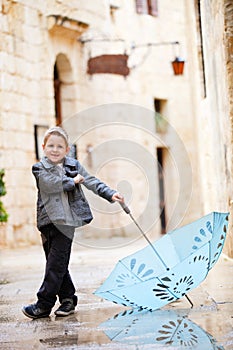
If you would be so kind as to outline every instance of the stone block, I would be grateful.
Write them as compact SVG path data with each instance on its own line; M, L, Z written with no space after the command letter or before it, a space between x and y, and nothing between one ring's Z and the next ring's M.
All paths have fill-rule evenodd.
M24 16L25 24L30 27L35 27L39 28L41 23L41 17L40 13L37 9L30 7L25 7L25 8Z
M24 39L26 43L28 43L34 46L42 45L43 43L43 32L41 28L39 27L30 26L24 23L23 26Z
M16 72L16 60L14 56L6 52L1 52L1 59L0 64L1 70L7 72L11 74L15 74Z

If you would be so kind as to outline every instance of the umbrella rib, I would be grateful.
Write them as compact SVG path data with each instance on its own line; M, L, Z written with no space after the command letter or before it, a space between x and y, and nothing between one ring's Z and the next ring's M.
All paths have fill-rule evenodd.
M187 299L191 306L192 309L194 305L193 304L191 300L188 296L189 295L185 294L186 299Z
M170 343L172 341L180 326L183 321L183 320L179 323L178 321L178 323L175 330L174 331L170 338Z
M113 340L120 335L123 331L124 330L120 330L119 332L114 335L111 339L112 340Z

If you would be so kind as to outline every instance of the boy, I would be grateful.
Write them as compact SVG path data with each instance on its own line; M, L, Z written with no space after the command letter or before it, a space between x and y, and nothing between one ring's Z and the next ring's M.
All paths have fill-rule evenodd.
M37 303L23 307L22 311L27 317L35 319L49 316L58 296L60 302L60 306L55 312L55 316L66 316L74 313L78 300L75 294L75 288L68 270L72 241L75 228L90 223L93 218L89 205L85 197L80 184L82 184L87 188L110 202L118 201L122 203L124 202L122 195L116 191L111 189L105 184L95 177L90 175L80 163L76 160L67 156L69 151L68 138L66 131L59 127L52 127L45 133L43 146L44 156L41 161L32 166L32 172L35 177L38 191L37 210L37 226L41 234L43 246L46 258L46 268L43 282L37 294Z

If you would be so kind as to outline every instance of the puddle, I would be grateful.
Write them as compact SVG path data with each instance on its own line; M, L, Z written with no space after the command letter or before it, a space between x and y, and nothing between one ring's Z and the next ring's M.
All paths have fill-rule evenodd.
M231 350L233 342L233 333L231 313L233 305L231 304L218 311L206 310L202 313L200 309L167 309L151 312L126 310L110 304L102 303L100 307L81 305L76 313L64 318L58 318L53 315L47 318L32 320L22 317L17 320L1 315L0 348L4 350L13 349L54 349L71 350L104 349L115 350L126 349L142 350L146 349L187 350Z
M225 333L221 338L222 342L218 341L212 334L191 319L192 316L198 314L195 310L193 314L187 315L187 309L179 310L159 310L152 312L142 312L127 310L108 318L107 315L112 313L113 309L99 309L81 310L77 313L65 319L58 319L54 318L48 327L54 331L53 336L49 337L47 333L45 338L39 338L40 343L50 349L97 349L101 348L108 349L161 349L166 349L209 350L230 350L232 342L231 337L233 333ZM204 316L209 324L213 315L209 314ZM101 318L104 322L98 323ZM57 330L60 329L60 334Z
M159 349L167 348L182 349L196 349L203 350L216 349L221 350L225 349L214 339L214 337L192 321L182 311L178 312L173 310L159 310L152 312L144 312L144 313L128 311L118 314L100 325L105 333L112 341L116 341L124 344L139 345L149 344L153 347L157 345Z

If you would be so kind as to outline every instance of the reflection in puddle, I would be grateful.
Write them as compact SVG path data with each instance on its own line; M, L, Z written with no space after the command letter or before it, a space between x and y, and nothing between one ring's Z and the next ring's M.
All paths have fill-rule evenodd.
M190 320L181 312L176 312L172 310L157 310L153 312L141 312L128 310L116 315L99 326L112 341L130 344L160 344L163 348L171 346L180 349L192 349L207 350L211 349L220 350L225 350L222 346L218 345L214 338L202 328Z
M82 347L82 349L89 349L89 346L93 346L93 349L100 344L110 343L111 342L107 336L103 332L97 328L98 324L106 318L106 313L108 316L108 312L102 313L95 310L85 310L84 313L81 309L80 311L66 317L54 317L46 318L44 325L42 319L33 320L29 323L37 324L34 322L38 321L38 326L41 327L36 329L40 336L44 333L44 338L40 337L39 342L47 349L74 349ZM112 311L109 315L112 315Z
M66 346L70 346L78 344L78 339L77 335L73 335L69 336L70 335L66 335L62 336L57 336L53 338L43 339L45 340L41 339L40 341L42 344L46 344L47 346L60 347L60 348Z

